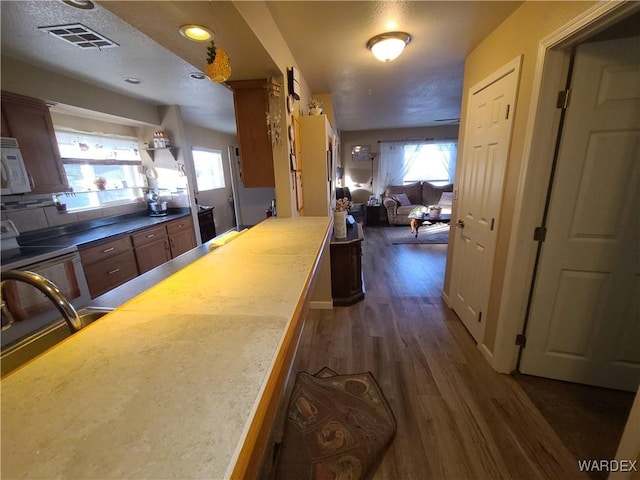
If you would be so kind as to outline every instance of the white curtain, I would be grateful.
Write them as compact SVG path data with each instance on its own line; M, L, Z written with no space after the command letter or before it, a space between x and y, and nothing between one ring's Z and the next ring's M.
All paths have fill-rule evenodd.
M381 196L388 185L401 185L407 182L420 181L433 181L453 183L455 175L457 148L457 143L449 141L430 141L414 141L380 142L380 154L376 192L376 196Z
M380 142L380 157L378 166L378 170L376 190L376 196L380 198L388 185L402 185L404 181L404 177L407 170L404 160L404 144L407 142Z

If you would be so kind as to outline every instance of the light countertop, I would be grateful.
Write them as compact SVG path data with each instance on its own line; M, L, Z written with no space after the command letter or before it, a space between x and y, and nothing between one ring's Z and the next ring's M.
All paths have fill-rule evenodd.
M276 375L281 375L283 355L291 330L298 326L320 257L328 242L330 219L322 217L270 218L223 247L205 255L3 379L2 386L2 478L147 478L228 478L244 452L248 433L262 420L257 413Z

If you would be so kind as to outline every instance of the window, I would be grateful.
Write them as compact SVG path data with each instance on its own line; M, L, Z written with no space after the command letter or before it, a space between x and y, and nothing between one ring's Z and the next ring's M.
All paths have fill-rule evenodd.
M141 173L141 162L138 149L138 141L134 138L124 138L89 134L60 130L55 131L63 164L68 181L73 190L73 194L65 196L62 201L67 204L67 211L123 204L143 201L143 181Z
M198 191L201 191L225 188L225 183L221 151L194 147L192 151Z
M380 156L376 189L376 195L381 196L388 185L398 185L420 181L427 181L436 185L442 185L454 182L457 151L457 142L453 140L412 141L380 142Z
M426 181L436 184L443 184L452 183L455 167L456 143L437 143L424 143L404 145L404 155L405 173L403 179L404 183L411 183L417 181Z

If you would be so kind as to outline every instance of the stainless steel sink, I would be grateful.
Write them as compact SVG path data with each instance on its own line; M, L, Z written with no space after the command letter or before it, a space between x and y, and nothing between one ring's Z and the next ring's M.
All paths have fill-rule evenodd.
M2 350L0 357L0 370L2 377L60 342L71 335L68 325L62 318L34 334L19 341ZM95 308L81 308L77 312L84 328L108 313L113 309Z

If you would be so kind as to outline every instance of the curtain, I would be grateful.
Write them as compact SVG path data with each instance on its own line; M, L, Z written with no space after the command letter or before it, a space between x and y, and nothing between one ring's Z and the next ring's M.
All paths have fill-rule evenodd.
M407 142L380 142L380 156L378 170L376 190L376 196L380 198L388 185L402 185L407 170L404 160L404 144Z
M415 141L381 142L376 191L376 196L381 196L388 185L398 185L418 181L429 181L443 183L454 183L457 151L457 143L452 141L432 141Z

